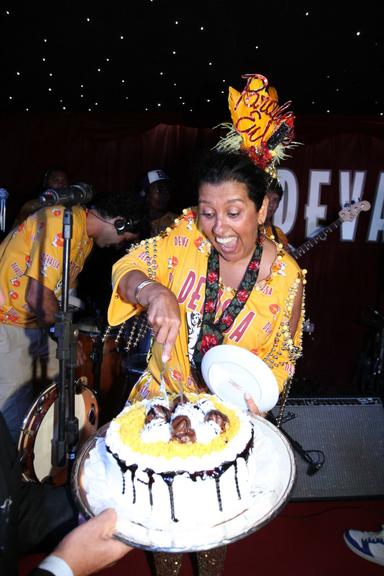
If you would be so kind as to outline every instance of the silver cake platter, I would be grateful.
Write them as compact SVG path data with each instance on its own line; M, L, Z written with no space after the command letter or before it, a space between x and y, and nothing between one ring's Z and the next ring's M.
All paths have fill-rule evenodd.
M207 528L188 527L183 530L178 524L168 529L153 529L127 519L115 534L116 538L133 547L153 551L176 552L191 552L209 549L231 543L244 538L268 524L281 510L287 502L296 478L296 467L292 448L283 433L268 421L259 416L252 418L255 429L267 440L270 457L274 459L274 465L278 472L273 478L272 482L262 487L255 487L247 507L242 513L227 521ZM97 459L97 450L105 450L104 439L109 423L98 429L96 434L87 441L78 452L72 471L71 483L74 496L83 515L87 518L95 516L96 512L90 503L84 488L84 466L93 449L92 457ZM98 487L105 498L104 508L113 507L113 500L109 499L107 485Z

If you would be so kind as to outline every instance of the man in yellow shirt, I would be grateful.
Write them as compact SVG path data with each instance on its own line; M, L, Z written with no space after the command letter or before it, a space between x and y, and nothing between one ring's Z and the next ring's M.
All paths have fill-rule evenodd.
M49 327L55 323L61 297L63 264L63 220L64 206L54 205L40 210L31 215L17 227L11 230L0 246L0 288L5 298L0 307L0 407L14 440L18 437L23 419L36 394L48 384L58 372L58 362L56 358L56 344L49 336ZM142 215L140 206L126 194L98 200L89 210L79 204L72 209L73 223L69 269L69 283L72 288L95 242L100 247L106 247L137 239L137 231ZM41 383L37 389L36 384L41 377Z

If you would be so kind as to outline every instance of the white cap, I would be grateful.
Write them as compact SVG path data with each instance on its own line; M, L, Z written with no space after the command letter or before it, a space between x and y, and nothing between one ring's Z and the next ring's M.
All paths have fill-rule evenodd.
M163 170L159 169L160 170L152 170L148 172L147 171L146 177L147 185L149 185L155 182L163 180L169 180L168 176Z

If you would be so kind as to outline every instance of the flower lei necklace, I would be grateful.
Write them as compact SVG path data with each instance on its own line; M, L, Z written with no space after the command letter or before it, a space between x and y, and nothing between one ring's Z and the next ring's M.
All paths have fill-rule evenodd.
M200 373L202 359L205 353L211 348L222 343L224 338L224 334L232 325L234 321L243 308L256 283L258 276L263 247L260 241L258 241L255 250L246 270L239 287L230 303L215 323L215 319L219 301L219 253L212 247L208 260L205 295L202 323L198 339L195 346L192 362Z

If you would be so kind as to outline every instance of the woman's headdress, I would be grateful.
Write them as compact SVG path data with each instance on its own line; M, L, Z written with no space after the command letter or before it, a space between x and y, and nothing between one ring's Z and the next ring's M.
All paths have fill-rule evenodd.
M290 101L279 107L278 98L276 89L268 86L268 80L263 75L257 74L241 76L247 79L247 84L241 93L229 86L229 107L233 124L223 124L219 126L228 129L227 134L221 138L214 148L223 151L235 151L244 150L250 157L254 163L273 177L276 177L276 166L283 159L287 157L286 151L299 143L293 142L294 134L294 123L295 117L292 111L288 111Z

